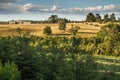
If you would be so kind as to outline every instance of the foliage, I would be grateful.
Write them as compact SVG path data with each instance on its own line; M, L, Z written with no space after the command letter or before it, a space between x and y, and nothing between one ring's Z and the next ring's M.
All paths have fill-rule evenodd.
M61 30L65 30L66 26L66 21L63 19L59 19L58 21L59 29Z
M86 18L86 21L89 22L95 22L95 20L96 22L95 17L93 13L89 13Z
M97 35L97 37L89 38L81 38L77 36L73 36L69 38L67 37L54 37L48 36L42 37L32 36L4 37L0 37L0 49L1 53L0 54L0 58L3 65L7 62L14 62L18 67L21 73L21 76L22 80L101 80L105 79L108 80L112 79L111 80L115 79L118 80L117 75L114 71L108 70L109 72L105 71L106 69L109 65L104 65L100 63L95 59L94 58L92 54L106 55L113 56L119 56L120 50L120 41L119 43L120 37L120 25L114 24L110 24L102 27L100 31ZM72 27L73 31L77 32L76 27ZM101 67L107 67L104 69ZM119 68L118 70L115 71L119 71Z
M80 28L81 27L75 26L76 27L71 26L70 32L72 35L76 35L78 31Z
M119 53L120 49L119 51L120 48L119 47L120 41L119 43L120 35L120 25L116 24L110 24L103 26L99 32L98 33L98 38L100 38L102 42L100 45L97 45L101 48L98 50L98 54L103 54L110 55L119 56L120 54Z
M13 62L11 63L7 62L9 63L5 63L4 66L1 62L0 65L0 80L21 80L20 70L19 72L17 67Z
M97 13L95 17L96 18L96 22L97 22L101 23L102 21L101 16Z
M58 21L58 16L56 15L51 15L48 19L49 22L52 23L57 23Z
M43 34L49 35L52 34L52 31L50 26L46 26L43 30Z
M97 22L102 23L102 22L106 23L110 21L115 22L116 20L115 14L113 12L110 16L107 14L105 14L103 18L103 20L100 15L101 14L96 13L95 16L93 13L89 13L86 17L86 21L89 22Z
M114 21L112 22L116 21L115 14L113 12L110 16L110 21Z
M105 17L103 19L104 23L108 22L109 20L109 15L107 14L103 16Z

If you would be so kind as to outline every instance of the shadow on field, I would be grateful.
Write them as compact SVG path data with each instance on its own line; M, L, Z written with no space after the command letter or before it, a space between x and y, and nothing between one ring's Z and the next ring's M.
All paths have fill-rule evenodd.
M90 28L92 29L88 28L80 28L80 30L97 30L99 29L94 29Z
M97 34L94 32L77 32L80 34Z
M95 61L96 61L98 65L97 69L100 76L102 76L102 79L100 80L120 80L120 60L114 59L103 58L95 57Z
M0 29L4 29L9 28L9 27L0 26Z
M108 62L112 63L116 63L120 64L120 60L114 59L112 59L104 58L97 57L94 59L99 60L105 62L105 61Z
M70 36L72 34L50 34L53 36Z

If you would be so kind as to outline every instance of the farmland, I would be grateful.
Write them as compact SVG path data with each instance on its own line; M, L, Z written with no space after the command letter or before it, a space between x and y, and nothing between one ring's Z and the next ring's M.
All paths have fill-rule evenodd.
M39 36L44 36L43 34L43 30L46 26L50 26L52 30L52 35L55 35L60 36L58 35L66 36L70 36L70 34L69 30L71 27L71 25L77 26L81 27L80 28L77 34L78 35L82 37L91 37L96 36L96 34L100 29L103 24L100 24L96 22L97 23L67 23L66 25L66 29L65 31L61 30L59 30L58 25L59 24L0 24L0 36L6 36L11 35L13 36L18 35L18 31L17 33L16 29L19 28L24 32L22 33L29 32L31 36L32 35Z

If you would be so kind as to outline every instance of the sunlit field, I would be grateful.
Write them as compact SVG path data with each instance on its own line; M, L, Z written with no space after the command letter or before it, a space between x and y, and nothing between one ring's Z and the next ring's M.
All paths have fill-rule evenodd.
M19 28L22 30L22 33L30 33L30 35L40 36L44 36L43 34L43 30L46 26L50 26L52 30L52 35L59 36L70 36L70 32L69 30L71 27L71 25L77 26L81 27L80 28L77 34L78 35L82 37L91 37L96 36L96 34L100 29L103 24L95 23L67 23L66 27L67 26L65 31L61 30L59 30L58 25L59 24L0 24L0 36L10 36L8 35L14 36L18 35L18 33L16 29Z

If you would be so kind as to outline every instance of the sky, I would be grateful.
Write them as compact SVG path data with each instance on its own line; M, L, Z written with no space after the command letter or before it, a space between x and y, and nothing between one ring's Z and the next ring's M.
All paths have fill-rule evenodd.
M0 21L17 20L45 20L53 14L58 15L60 17L61 17L73 20L85 20L86 16L89 12L91 12L95 14L98 13L102 16L105 14L109 14L115 13L116 15L116 17L120 17L120 0L0 0Z

